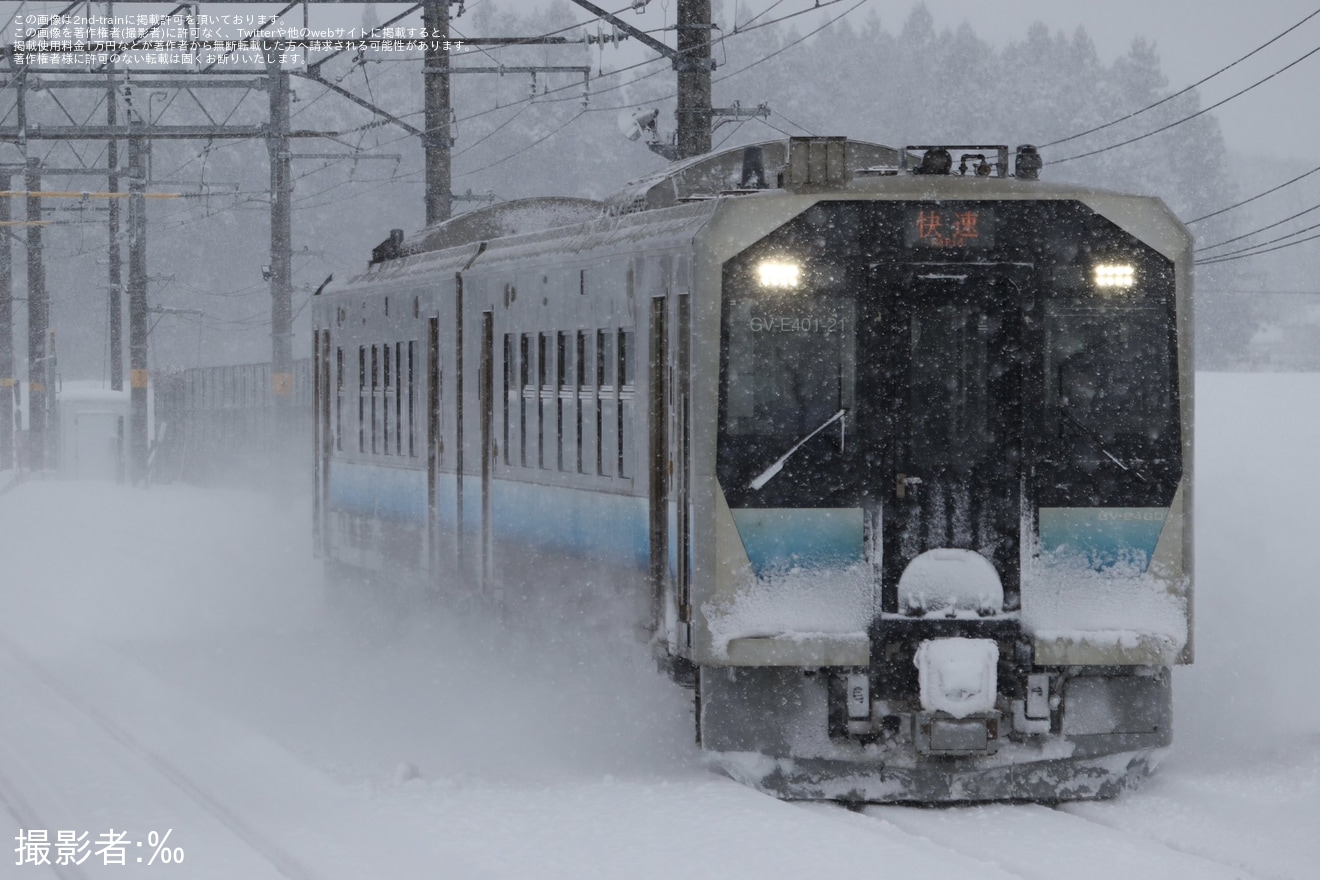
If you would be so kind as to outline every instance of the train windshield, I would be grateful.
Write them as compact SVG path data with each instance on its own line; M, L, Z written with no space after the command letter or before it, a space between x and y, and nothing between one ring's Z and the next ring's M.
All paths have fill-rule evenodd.
M1044 417L1052 435L1080 435L1091 442L1092 451L1121 445L1125 454L1142 455L1158 449L1161 435L1174 427L1172 408L1173 377L1167 350L1170 342L1167 320L1161 310L1122 303L1096 303L1061 297L1045 302L1045 349Z
M787 298L756 299L732 303L728 319L727 432L733 435L760 435L787 438L806 435L838 412L852 410L856 379L855 302L850 299L828 296L805 301Z
M925 485L925 497L944 497L946 530L980 516L1017 520L1024 480L1038 506L1160 506L1169 503L1181 473L1172 262L1075 201L921 205L898 202L817 204L725 264L718 470L731 507L867 507L893 498L896 487ZM758 476L790 450L796 450L773 479L762 483ZM984 498L1002 496L1002 512L981 504Z

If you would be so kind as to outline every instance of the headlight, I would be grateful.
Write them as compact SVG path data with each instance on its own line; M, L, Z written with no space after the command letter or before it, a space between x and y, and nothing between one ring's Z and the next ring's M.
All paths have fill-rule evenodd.
M1094 281L1097 287L1104 288L1129 288L1133 286L1135 278L1135 268L1130 264L1097 264L1094 268Z
M797 263L777 260L768 260L760 263L757 268L757 274L759 282L762 287L781 289L794 289L800 286L801 268Z

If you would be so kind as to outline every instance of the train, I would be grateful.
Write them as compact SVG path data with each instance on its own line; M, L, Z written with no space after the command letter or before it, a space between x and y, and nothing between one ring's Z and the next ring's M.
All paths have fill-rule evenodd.
M381 242L362 273L330 283L313 298L315 537L333 582L370 590L467 591L497 607L538 602L620 606L663 671L692 691L698 744L712 765L741 782L783 798L860 802L1050 801L1112 797L1151 773L1172 742L1172 667L1192 662L1192 238L1160 199L1046 181L1034 146L916 145L895 148L842 137L793 137L678 161L602 200L553 196L502 203Z

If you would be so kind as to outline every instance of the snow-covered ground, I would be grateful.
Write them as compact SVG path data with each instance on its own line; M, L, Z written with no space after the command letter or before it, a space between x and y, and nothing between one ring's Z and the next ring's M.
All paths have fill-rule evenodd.
M834 806L783 804L707 772L693 754L688 695L655 675L642 649L579 606L513 627L424 609L329 611L323 607L306 506L248 494L163 485L146 492L94 483L27 482L0 494L0 823L12 842L0 876L242 878L798 878L827 875L1011 878L1314 878L1320 875L1320 612L1315 499L1320 496L1320 375L1201 375L1198 390L1197 665L1176 672L1176 748L1145 788L1105 804L924 809L872 807L855 814ZM53 863L58 831L86 832L81 867L20 865L19 829L46 830ZM98 854L111 830L128 833L122 867ZM183 864L147 864L168 829L167 852L184 851Z

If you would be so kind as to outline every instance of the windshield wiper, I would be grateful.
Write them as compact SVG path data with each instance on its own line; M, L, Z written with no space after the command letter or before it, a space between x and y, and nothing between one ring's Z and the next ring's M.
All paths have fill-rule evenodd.
M1141 471L1121 460L1108 449L1100 436L1077 419L1061 401L1058 408L1064 418L1095 443L1100 452L1124 471L1130 473L1143 482L1149 482L1149 478Z
M782 456L763 471L748 485L754 490L759 490L782 470L787 461L806 443L834 422L842 419L847 413L847 409L840 409L815 429L800 440Z

